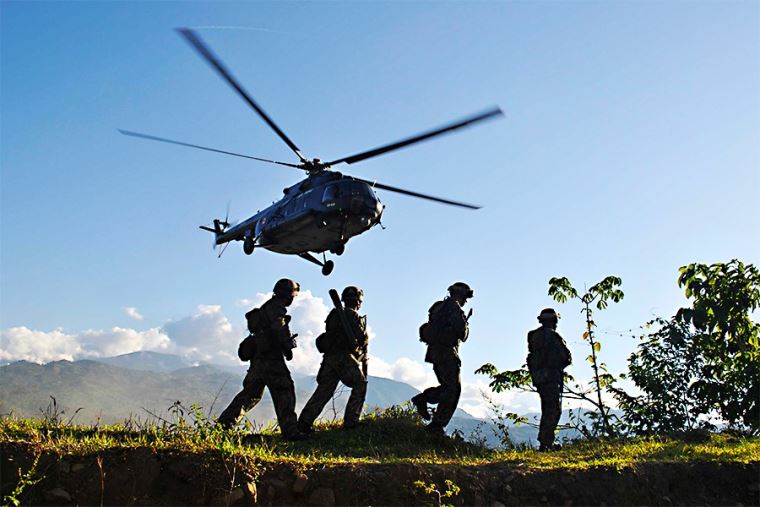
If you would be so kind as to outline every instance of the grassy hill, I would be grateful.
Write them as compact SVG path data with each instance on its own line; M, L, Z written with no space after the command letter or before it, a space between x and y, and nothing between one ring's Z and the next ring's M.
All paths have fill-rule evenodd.
M358 429L347 431L330 424L319 426L316 434L308 441L291 443L268 431L252 437L244 431L228 432L209 425L207 420L187 417L157 426L71 426L52 420L0 419L0 445L4 496L30 505L55 503L119 505L215 504L328 505L426 504L483 505L561 504L590 505L757 504L760 472L760 439L708 434L689 442L665 438L654 438L576 443L556 453L539 453L533 450L494 451L455 439L428 435L410 409L394 408L365 418Z

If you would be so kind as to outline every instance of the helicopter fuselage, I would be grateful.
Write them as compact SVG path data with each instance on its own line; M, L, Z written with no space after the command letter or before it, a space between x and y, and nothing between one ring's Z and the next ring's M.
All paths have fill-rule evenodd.
M313 175L284 190L284 197L241 223L229 228L216 236L216 244L222 244L235 240L249 242L253 245L278 253L299 255L307 252L342 251L342 246L352 237L358 235L379 223L384 207L369 184L334 171L324 171Z

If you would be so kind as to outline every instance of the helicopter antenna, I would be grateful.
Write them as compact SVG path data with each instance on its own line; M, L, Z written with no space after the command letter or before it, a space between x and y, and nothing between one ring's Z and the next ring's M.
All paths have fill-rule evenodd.
M192 30L188 28L179 28L177 30L196 50L237 92L259 115L277 134L290 148L299 158L304 165L309 162L303 155L300 150L275 123L241 86L221 62L204 43L200 37Z
M219 255L218 253L218 258L221 258L222 254L223 255L230 243L231 242L226 242L220 251Z

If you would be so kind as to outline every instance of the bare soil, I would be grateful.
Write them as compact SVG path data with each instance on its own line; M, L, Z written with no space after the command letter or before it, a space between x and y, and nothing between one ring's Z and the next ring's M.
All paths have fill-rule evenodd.
M15 497L24 505L417 505L439 505L437 494L426 493L413 482L421 480L445 493L445 480L449 479L462 490L457 495L443 500L445 504L498 506L529 505L733 505L760 505L760 463L744 464L695 463L687 464L647 464L621 469L600 468L585 470L534 470L513 464L494 464L478 466L403 464L324 465L309 467L287 463L254 463L208 453L156 452L147 448L113 450L89 456L41 455L34 478L40 481L27 487ZM5 443L0 445L0 478L2 498L13 493L20 476L31 468L35 455L33 445Z

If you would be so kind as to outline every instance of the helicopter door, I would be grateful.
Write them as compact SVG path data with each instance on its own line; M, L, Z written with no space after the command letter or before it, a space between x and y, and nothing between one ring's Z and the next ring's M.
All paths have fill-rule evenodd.
M262 235L264 231L264 226L266 221L265 217L264 219L257 221L255 225L255 238L260 238Z

